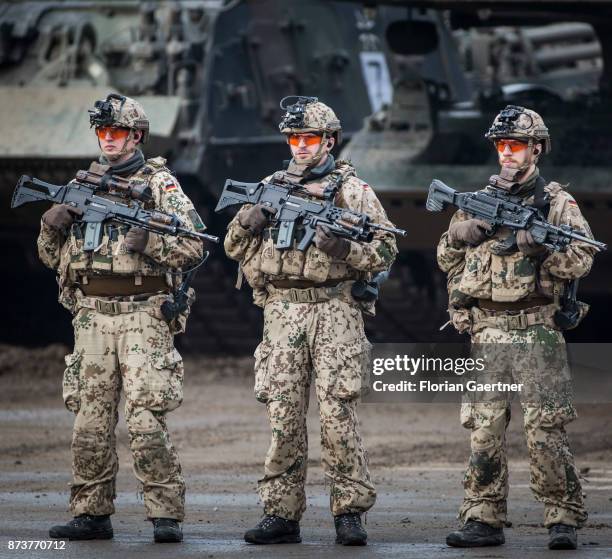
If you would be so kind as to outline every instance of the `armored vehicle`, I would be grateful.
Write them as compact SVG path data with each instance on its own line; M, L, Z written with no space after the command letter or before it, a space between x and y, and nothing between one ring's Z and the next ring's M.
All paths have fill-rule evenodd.
M5 293L10 319L3 321L2 342L17 343L70 342L68 317L56 303L54 278L37 260L35 242L42 206L9 211L10 195L21 173L59 184L66 182L98 155L98 146L88 123L87 108L111 91L134 97L145 106L153 127L144 155L162 155L200 211L211 232L223 234L228 217L210 214L226 177L253 182L279 168L288 151L278 131L279 99L292 94L313 94L340 109L346 138L362 127L363 119L392 99L383 30L402 10L384 9L374 16L360 6L325 0L187 0L160 2L37 1L0 3L0 96L4 132L0 141L0 167L2 175L2 245ZM183 348L216 352L252 351L260 334L260 313L251 305L249 291L237 292L233 286L237 268L225 258L221 247L211 247L212 256L197 277L199 300L194 307L187 335L182 337Z
M452 213L440 215L423 211L428 187L433 177L462 190L474 190L483 187L497 167L497 157L484 135L497 112L508 104L523 105L542 113L552 137L552 153L542 160L541 172L544 177L569 185L598 239L609 244L612 234L609 219L612 196L611 184L612 116L610 109L612 53L611 33L612 2L486 1L367 1L367 6L405 6L402 19L391 23L386 30L387 44L394 54L390 64L393 87L393 102L367 119L363 129L354 135L342 153L353 161L361 176L376 188L393 221L410 232L400 240L401 255L383 291L381 311L392 308L397 319L392 325L398 339L412 336L418 340L453 339L452 328L433 335L447 319L445 280L435 264L435 246ZM577 331L570 332L569 340L604 341L610 340L605 318L610 304L609 281L612 258L607 252L598 255L591 275L581 283L579 297L592 305L591 313Z

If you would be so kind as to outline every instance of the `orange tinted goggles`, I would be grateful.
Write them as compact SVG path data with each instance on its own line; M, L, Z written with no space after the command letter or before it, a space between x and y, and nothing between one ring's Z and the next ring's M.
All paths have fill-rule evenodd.
M127 128L107 126L96 127L96 132L97 136L101 139L106 139L109 135L111 140L119 140L127 138L129 134L130 130Z
M528 144L528 143L515 140L509 140L502 139L494 141L497 148L498 152L503 153L508 146L512 153L516 153L526 149Z
M289 134L289 144L293 146L299 146L302 140L306 146L311 146L320 144L322 137L318 135L306 134Z

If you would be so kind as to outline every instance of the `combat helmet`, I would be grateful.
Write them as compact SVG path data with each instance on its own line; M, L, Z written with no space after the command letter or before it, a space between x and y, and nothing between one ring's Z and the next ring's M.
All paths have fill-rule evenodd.
M543 145L544 154L550 153L551 149L551 142L549 132L541 116L534 111L521 106L507 105L495 118L493 123L485 135L486 138L494 142L497 139L508 138L526 141L531 145L540 141Z
M323 134L324 137L335 136L338 144L341 140L341 125L340 121L332 109L327 105L319 101L317 97L293 96L289 96L282 99L280 103L280 107L285 113L279 125L281 134L304 133L309 132Z
M128 128L132 130L139 130L143 132L141 143L145 143L148 139L149 135L149 121L141 104L131 98L112 93L107 96L105 100L99 100L95 102L94 108L89 110L90 122L91 127L108 126L119 126Z

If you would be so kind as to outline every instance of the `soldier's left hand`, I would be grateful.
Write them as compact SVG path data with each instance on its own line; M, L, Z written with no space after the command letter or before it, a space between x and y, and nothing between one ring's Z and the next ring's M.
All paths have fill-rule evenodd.
M334 258L339 259L344 259L350 251L350 242L346 239L339 237L330 231L328 227L321 225L316 227L316 233L314 239L314 243L317 248Z
M125 237L125 245L128 251L136 253L143 253L148 242L149 232L145 229L137 227L132 227L127 233Z
M519 230L516 235L517 246L523 255L534 257L545 256L548 252L548 249L544 246L536 242L530 232L526 230Z

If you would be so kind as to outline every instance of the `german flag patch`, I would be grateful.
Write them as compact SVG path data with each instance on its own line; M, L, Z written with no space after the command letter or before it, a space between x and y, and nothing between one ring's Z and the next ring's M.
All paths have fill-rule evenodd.
M165 182L163 186L163 188L165 192L170 192L178 189L178 186L173 178L168 178Z

